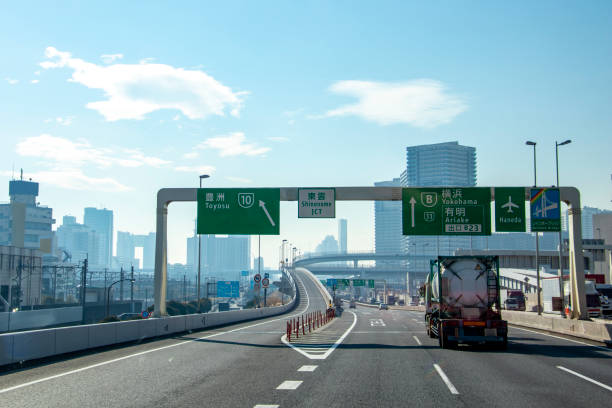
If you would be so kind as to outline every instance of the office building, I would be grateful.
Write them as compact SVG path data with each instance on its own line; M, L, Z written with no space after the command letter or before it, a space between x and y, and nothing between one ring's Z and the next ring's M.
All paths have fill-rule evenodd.
M97 240L92 252L89 255L89 263L92 268L107 268L111 267L113 251L113 214L112 210L104 209L98 209L91 207L87 207L84 211L84 224L95 232Z
M133 266L137 268L141 267L142 270L149 271L154 271L155 256L156 234L152 232L146 235L138 235L127 232L119 231L117 233L117 250L115 259L117 266L126 268ZM140 263L135 254L136 248L142 248L142 266Z
M76 217L67 215L63 217L62 225L58 227L56 232L57 240L57 245L62 253L61 260L67 262L77 263L87 258L89 253L94 253L97 247L97 237L95 233L92 229L85 225L77 223Z
M401 253L402 234L402 205L400 201L374 201L374 216L375 238L374 246L376 254L397 254ZM406 262L376 261L376 267L395 267L405 269ZM377 187L399 187L401 186L399 177L388 181L384 181L373 183Z
M246 235L201 235L201 264L202 280L205 277L214 277L218 279L229 280L237 280L242 270L250 270L251 260L250 236ZM198 236L196 235L187 239L187 264L193 266L193 272L197 271L198 247Z
M338 222L338 244L340 253L347 253L347 220L345 219L339 219Z
M335 238L331 235L327 235L316 247L315 252L321 254L338 253L339 248L338 247L338 243Z
M9 189L10 203L0 204L0 245L13 246L22 248L39 249L44 253L50 254L54 252L54 234L51 226L56 222L52 217L52 209L41 205L37 201L39 190L39 182L25 181L23 177L19 180L9 180Z

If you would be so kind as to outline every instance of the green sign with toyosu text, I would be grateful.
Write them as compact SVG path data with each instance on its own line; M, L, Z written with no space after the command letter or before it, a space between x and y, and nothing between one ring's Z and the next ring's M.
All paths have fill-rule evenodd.
M452 187L436 188L402 188L402 225L403 235L491 235L491 213L490 208L491 192L489 187L473 187L469 188L459 187Z
M278 235L280 220L279 214L280 200L280 188L254 188L250 189L240 188L206 188L198 189L197 196L198 209L197 220L197 234L269 235Z
M495 228L496 232L526 232L525 194L525 189L521 187L517 188L513 187L495 187Z

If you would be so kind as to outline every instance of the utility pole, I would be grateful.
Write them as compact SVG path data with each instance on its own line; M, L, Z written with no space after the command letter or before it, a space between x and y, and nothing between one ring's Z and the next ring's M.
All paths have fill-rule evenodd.
M121 281L120 282L120 301L123 301L124 299L124 283L123 285L124 277L124 272L123 267L121 267L120 272L120 277Z
M131 288L130 287L131 293L130 292L131 309L131 313L134 313L135 311L134 298L134 268L132 264L131 269L131 280L130 284Z
M82 292L81 296L82 314L82 324L85 324L85 314L86 296L87 274L88 264L88 260L89 259L85 258L82 269Z
M187 301L186 296L186 276L184 273L183 280L183 302L185 302Z

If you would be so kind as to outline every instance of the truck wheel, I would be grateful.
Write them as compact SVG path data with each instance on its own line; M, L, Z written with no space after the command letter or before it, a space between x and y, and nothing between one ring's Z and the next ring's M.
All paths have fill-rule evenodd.
M448 341L446 336L444 333L441 322L438 326L438 333L439 347L443 349L448 348Z

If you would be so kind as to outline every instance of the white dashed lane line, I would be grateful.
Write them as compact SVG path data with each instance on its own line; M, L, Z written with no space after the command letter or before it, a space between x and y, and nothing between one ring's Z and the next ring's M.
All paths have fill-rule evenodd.
M572 370L566 368L562 366L557 366L557 368L574 375L584 380L588 381L605 389L609 391L612 391L612 387L590 378Z
M297 371L302 372L311 372L315 371L318 366L316 365L304 365L297 370Z
M414 340L416 341L418 345L422 345L422 344L418 337L417 336L413 336Z
M253 407L255 408L278 408L279 406L280 405L268 404L258 404Z
M458 390L456 389L444 372L438 364L434 364L434 367L443 381L446 385L450 391L451 393L456 395L459 394Z
M279 390L294 390L298 388L302 383L304 381L293 381L287 380L280 384L276 389Z

